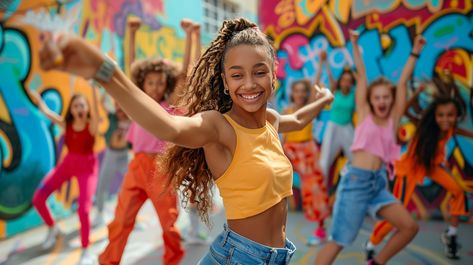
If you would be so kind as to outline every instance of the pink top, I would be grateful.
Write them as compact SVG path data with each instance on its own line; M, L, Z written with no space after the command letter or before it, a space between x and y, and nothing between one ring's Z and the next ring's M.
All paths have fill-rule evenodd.
M382 127L374 123L372 116L369 114L357 127L355 130L354 140L351 149L351 151L363 150L377 156L387 163L393 162L400 158L400 146L396 143L396 139L394 134L393 123L392 119L389 119L387 127Z
M135 154L140 152L153 154L160 153L164 152L167 145L167 142L160 140L137 124L136 122L132 122L128 131L127 139L132 145L132 149ZM163 100L160 104L167 112L173 115L181 115L181 112L174 108L164 101Z

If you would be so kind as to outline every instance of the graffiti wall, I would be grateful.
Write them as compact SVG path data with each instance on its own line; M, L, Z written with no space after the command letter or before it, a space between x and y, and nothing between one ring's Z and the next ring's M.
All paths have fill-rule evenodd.
M141 18L142 26L137 33L136 50L137 58L160 56L179 62L184 51L184 34L179 27L180 18L186 17L198 22L203 18L197 13L188 11L201 9L199 1L185 1L189 8L180 12L175 11L179 6L173 1L154 1L112 0L102 1L96 0L74 1L27 1L15 0L0 9L0 159L0 239L12 235L43 223L35 211L31 207L31 200L34 192L45 175L53 168L64 153L62 131L42 114L26 93L26 89L37 90L51 109L61 115L65 113L71 94L77 91L85 94L91 103L92 87L85 80L57 72L44 72L40 69L38 60L39 38L39 30L68 31L83 36L116 60L122 68L127 69L128 34L126 27L127 20L133 17ZM78 186L74 178L50 197L48 203L55 217L59 218L70 215L76 206L76 198L78 194ZM100 133L105 133L109 125L105 106L100 105L101 120ZM102 136L97 139L96 150L101 157L106 146Z
M308 1L304 0L261 0L259 8L260 25L274 39L279 63L277 74L280 85L276 95L276 107L281 108L287 105L290 85L294 80L305 78L313 80L318 67L320 50L325 50L332 71L337 78L346 66L353 68L352 47L348 37L348 29L355 29L361 33L359 41L362 48L362 55L367 69L368 79L372 80L382 75L394 82L398 80L403 67L409 55L415 35L420 33L426 37L427 44L418 61L413 76L414 83L441 75L444 69L452 70L456 84L467 107L467 117L460 123L459 127L471 130L473 126L473 91L473 9L471 0L439 0L435 1L413 0L391 0L387 1L353 0L345 1L333 0ZM448 145L448 156L455 178L469 194L470 198L473 191L473 140L455 135ZM449 195L434 183L427 182L418 188L410 209L422 217L427 217L438 208L445 214ZM323 140L324 125L330 110L325 110L316 122L315 135L318 142ZM406 143L412 136L415 126L405 120L400 133ZM332 193L338 180L338 172L344 161L337 161L334 166L334 173L329 182ZM322 82L328 85L328 78L324 69L322 72Z

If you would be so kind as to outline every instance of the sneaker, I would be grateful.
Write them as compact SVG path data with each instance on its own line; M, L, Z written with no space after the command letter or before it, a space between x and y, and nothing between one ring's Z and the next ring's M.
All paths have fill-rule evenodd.
M373 261L374 257L376 254L375 249L373 248L368 248L368 241L366 241L362 246L365 252L365 258L367 262L372 261Z
M307 245L310 246L314 246L318 245L322 243L326 240L326 233L324 228L320 227L315 230L314 229L313 235L308 238L307 241Z
M48 232L45 240L41 245L42 249L44 249L45 250L50 248L55 245L57 238L63 235L63 234L58 227L54 226L53 227L48 229Z
M95 265L96 263L97 258L93 255L92 255L88 249L83 249L79 260L77 264L78 265Z
M307 240L307 246L315 246L320 245L323 241L322 239L314 235L310 236Z
M458 251L460 248L460 246L457 241L457 236L455 235L449 236L446 231L441 234L441 240L444 245L446 257L450 259L459 259Z

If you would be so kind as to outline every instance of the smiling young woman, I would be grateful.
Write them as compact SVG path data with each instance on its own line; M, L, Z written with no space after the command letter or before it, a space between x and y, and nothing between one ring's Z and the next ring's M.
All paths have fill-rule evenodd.
M282 148L277 134L301 129L309 123L333 97L329 90L314 87L317 100L289 115L281 115L267 108L267 102L272 93L275 80L275 55L271 44L255 24L243 18L225 21L217 37L201 57L192 72L184 94L183 102L189 111L185 117L170 116L161 106L133 84L121 71L115 68L109 71L110 61L97 50L80 38L62 34L57 42L52 41L51 36L46 36L40 55L43 67L47 69L58 69L87 78L96 77L110 94L114 97L131 118L156 137L175 144L163 158L162 165L170 174L172 184L182 192L184 200L195 203L204 220L208 220L208 212L212 203L210 189L215 182L223 199L227 218L227 225L211 246L209 253L201 260L201 264L224 264L228 262L246 264L269 262L273 264L288 264L296 248L286 237L285 229L287 213L286 197L292 195L292 168ZM54 55L59 53L60 60Z

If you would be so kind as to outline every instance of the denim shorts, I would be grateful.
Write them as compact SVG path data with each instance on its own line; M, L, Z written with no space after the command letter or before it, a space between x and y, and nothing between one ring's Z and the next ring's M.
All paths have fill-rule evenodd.
M383 206L399 202L388 190L387 172L384 167L378 170L367 170L347 165L342 171L340 182L337 189L336 198L333 211L331 233L331 240L335 241L338 245L346 247L352 244L356 237L363 223L365 217L368 212L374 219L379 219L377 213Z
M199 261L198 265L218 265L222 264L241 265L245 265L249 264L254 265L284 265L289 264L289 262L296 249L295 245L290 241L286 239L285 248L275 248L263 245L246 238L230 230L225 223L224 230L221 234L220 233L211 245L208 253Z

